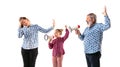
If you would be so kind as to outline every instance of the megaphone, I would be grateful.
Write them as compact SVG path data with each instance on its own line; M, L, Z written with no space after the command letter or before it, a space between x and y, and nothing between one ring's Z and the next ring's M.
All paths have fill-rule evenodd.
M54 36L50 36L46 34L44 36L44 40L48 41L46 40L50 39L54 38Z
M80 28L80 25L76 25L78 26L72 28L70 25L69 28L70 32L73 32L71 31L76 30Z

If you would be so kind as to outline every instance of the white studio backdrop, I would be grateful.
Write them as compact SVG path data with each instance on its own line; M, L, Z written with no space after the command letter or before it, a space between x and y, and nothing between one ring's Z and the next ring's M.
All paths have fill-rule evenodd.
M120 53L117 51L120 51L119 46L119 39L120 35L119 28L120 30L119 23L119 12L120 12L119 8L119 4L118 0L0 0L0 46L0 67L23 67L23 62L21 54L21 46L23 41L22 37L21 39L18 39L17 34L18 34L17 31L19 24L19 20L18 22L19 17L24 16L28 18L31 22L33 24L37 24L43 27L43 28L47 28L51 26L52 24L52 19L55 19L56 21L56 25L55 29L58 28L64 28L65 25L71 26L75 26L80 25L81 29L80 27L81 32L83 32L85 27L86 27L86 22L85 22L87 14L92 12L96 14L97 16L97 21L101 23L102 21L104 24L104 18L102 14L102 13L104 6L105 5L106 5L108 14L111 20L111 28L108 30L104 32L104 36L102 46L101 66L102 67L120 67L119 63L120 59ZM64 55L63 62L63 67L87 67L86 61L84 53L84 47L83 42L78 39L77 34L76 36L74 32L71 32L69 38L65 41L64 46L64 47L66 54ZM36 62L36 67L52 67L52 49L51 51L48 47L48 42L44 40L44 33L39 33L39 53ZM48 34L48 35L52 35L54 32L54 30L49 33Z

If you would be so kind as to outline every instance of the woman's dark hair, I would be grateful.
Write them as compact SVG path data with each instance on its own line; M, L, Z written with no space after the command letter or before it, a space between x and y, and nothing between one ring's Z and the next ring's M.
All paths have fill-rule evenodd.
M92 23L96 23L96 18L97 18L95 14L94 13L90 13L86 16L88 16L92 19L94 19L94 22ZM87 22L87 21L86 20L86 22Z
M25 17L21 17L20 16L19 21L23 19L26 20L27 20L29 19Z

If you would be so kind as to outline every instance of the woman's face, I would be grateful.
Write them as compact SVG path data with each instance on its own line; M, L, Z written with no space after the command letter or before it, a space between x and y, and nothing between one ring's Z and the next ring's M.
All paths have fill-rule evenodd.
M86 20L89 27L94 24L95 20L93 17L89 16L87 16Z
M25 19L21 19L20 21L21 25L25 26L29 26L30 24L29 20Z

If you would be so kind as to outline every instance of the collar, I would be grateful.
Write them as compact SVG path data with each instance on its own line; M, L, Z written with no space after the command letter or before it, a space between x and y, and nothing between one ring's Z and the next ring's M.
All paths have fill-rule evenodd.
M91 28L94 27L96 23L95 23L89 27L87 28Z

